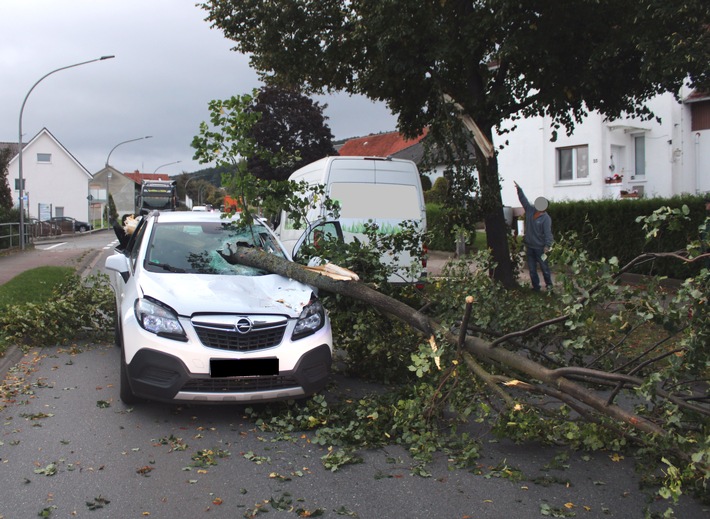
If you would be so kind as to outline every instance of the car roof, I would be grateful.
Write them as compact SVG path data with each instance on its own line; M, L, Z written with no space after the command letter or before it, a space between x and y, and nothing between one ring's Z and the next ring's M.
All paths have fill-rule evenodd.
M228 218L222 218L222 213L217 212L185 211L166 211L162 212L149 213L149 216L156 216L159 222L204 222L230 220Z

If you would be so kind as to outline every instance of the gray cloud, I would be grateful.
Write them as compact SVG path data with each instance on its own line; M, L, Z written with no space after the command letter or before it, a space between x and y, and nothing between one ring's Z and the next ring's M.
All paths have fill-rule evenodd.
M203 20L205 13L191 0L3 0L0 6L0 125L0 141L17 142L19 114L24 97L35 82L51 70L113 53L114 59L89 64L52 74L38 85L28 99L23 116L23 141L27 141L45 126L92 174L102 168L111 149L119 142L152 134L152 139L122 145L111 154L111 165L121 170L151 172L161 165L180 160L180 164L162 168L161 172L172 174L207 167L192 160L193 150L189 145L200 123L208 118L208 101L246 93L260 86L255 72L249 68L247 57L230 50L234 44ZM396 129L396 120L384 105L361 98L339 94L317 97L319 102L328 104L328 124L337 139Z

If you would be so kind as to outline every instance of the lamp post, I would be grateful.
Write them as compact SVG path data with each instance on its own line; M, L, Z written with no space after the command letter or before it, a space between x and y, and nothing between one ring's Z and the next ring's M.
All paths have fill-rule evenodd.
M50 75L60 71L95 62L114 58L114 55L101 56L102 57L65 66L51 71L46 74L36 81L27 93L23 101L19 115L18 158L19 194L20 226L20 245L23 251L25 247L24 232L24 206L23 202L24 198L23 163L22 124L22 119L24 108L30 94L39 83Z
M113 147L109 153L106 160L105 167L108 168L109 164L109 160L111 155L116 148L124 144L141 140L145 139L149 139L153 137L151 136L145 136L139 138L131 139L124 141L120 142Z
M114 150L120 146L129 143L152 138L152 136L147 136L126 140L118 143L112 148L107 156L105 167L107 170L109 167L109 163L110 157ZM109 182L111 178L112 173L109 169L107 172L107 179L106 202L106 209L109 205ZM108 219L108 208L107 211L107 221ZM103 212L102 214L102 221L103 219Z
M110 212L109 193L110 185L110 181L112 177L112 173L110 168L107 173L106 192L106 222L108 227L108 225L111 217ZM103 224L103 213L102 215L102 226Z
M189 178L188 178L184 186L185 194L185 205L187 205L188 194L187 191L187 187L190 181L196 178L202 178L199 176L194 176ZM198 196L199 198L199 194L198 192Z
M164 164L161 165L156 168L153 173L155 174L161 168L167 166L177 164L182 162L179 160L177 161Z

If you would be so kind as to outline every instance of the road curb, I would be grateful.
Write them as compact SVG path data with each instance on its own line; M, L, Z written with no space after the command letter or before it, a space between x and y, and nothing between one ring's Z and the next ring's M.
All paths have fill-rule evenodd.
M8 348L5 353L0 359L0 384L2 384L11 368L18 364L24 355L24 353L20 347L13 345Z

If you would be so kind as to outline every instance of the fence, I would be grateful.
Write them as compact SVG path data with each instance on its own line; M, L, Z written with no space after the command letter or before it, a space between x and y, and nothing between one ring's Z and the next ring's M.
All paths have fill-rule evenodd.
M20 224L19 223L0 223L0 251L12 249L20 246L20 229L19 231ZM25 223L25 244L32 243L34 235L33 230L33 226Z

